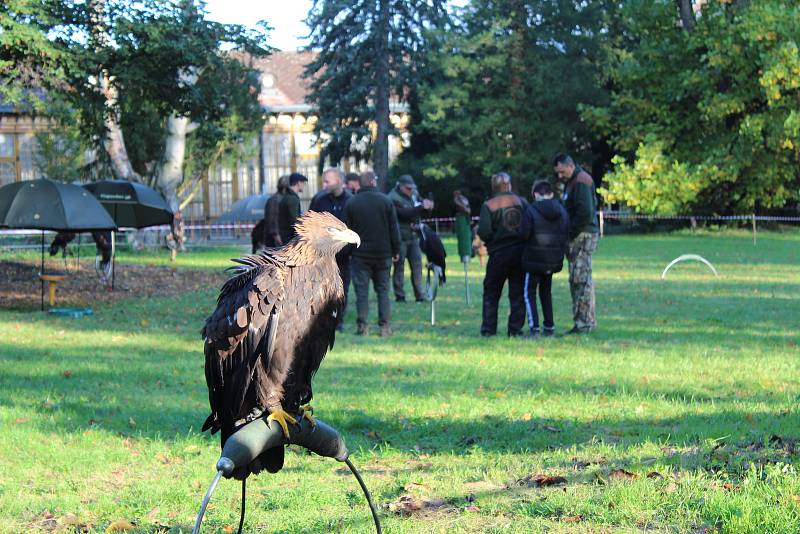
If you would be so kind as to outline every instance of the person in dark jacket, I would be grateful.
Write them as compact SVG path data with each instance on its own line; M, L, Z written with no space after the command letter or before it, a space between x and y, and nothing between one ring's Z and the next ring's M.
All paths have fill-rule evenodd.
M348 223L345 212L346 205L353 195L344 187L344 174L339 168L328 168L323 172L322 177L323 190L315 196L310 205L310 210L320 212L330 212L347 225ZM351 277L350 266L350 260L353 247L349 244L336 254L336 260L343 283L345 297L342 310L338 318L337 331L343 331L343 324L347 303Z
M301 213L300 199L299 194L303 192L305 185L309 180L303 175L295 172L289 175L289 186L280 201L278 213L278 220L279 234L283 245L289 242L296 234L294 226Z
M404 279L404 265L407 258L411 271L413 289L416 302L425 302L425 296L422 284L422 256L418 232L421 216L434 208L433 201L428 199L418 200L416 192L416 185L411 175L403 175L399 179L394 189L388 194L393 203L397 214L401 238L401 245L399 259L394 263L393 284L394 294L397 302L405 302Z
M554 168L559 178L566 183L564 190L564 204L570 219L569 241L567 251L567 256L569 263L569 281L573 307L574 326L566 334L582 334L591 332L596 327L595 304L595 294L592 276L592 256L597 247L599 238L599 226L597 212L597 200L593 178L586 172L567 154L559 154L554 161Z
M276 192L266 201L264 216L264 230L265 234L264 239L265 246L270 247L274 247L281 246L283 243L281 239L278 221L279 217L279 205L289 185L289 175L279 177Z
M345 216L351 230L355 231L361 239L361 245L353 251L351 262L351 271L356 294L357 318L357 335L368 335L369 285L371 280L377 297L380 333L383 337L392 335L391 324L391 303L389 298L390 272L393 260L398 258L400 250L400 238L396 213L392 203L387 196L376 189L377 179L373 171L366 171L360 177L360 190L345 205Z
M524 243L519 234L523 214L527 206L526 201L511 192L511 176L502 172L491 177L493 196L482 205L478 228L478 236L486 243L489 255L483 286L483 317L480 332L485 337L496 335L499 298L506 280L510 283L508 295L510 307L507 332L509 336L517 336L521 334L525 318L523 291L524 276L520 260Z
M522 267L525 272L524 289L524 298L531 337L552 336L555 332L551 290L553 274L562 270L569 229L569 218L565 209L558 200L553 198L553 188L549 182L543 180L533 184L532 193L535 201L529 205L524 214L520 234L525 241L522 257ZM544 317L543 329L540 329L536 300L537 287Z

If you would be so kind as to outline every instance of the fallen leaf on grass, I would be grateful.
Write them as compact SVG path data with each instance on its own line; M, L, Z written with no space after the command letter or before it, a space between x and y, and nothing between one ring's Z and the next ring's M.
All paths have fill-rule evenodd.
M638 478L638 475L630 472L623 469L614 469L609 473L608 477L609 479L624 480L633 480Z
M23 424L28 422L31 420L28 418L18 418L14 420L15 425L16 424Z
M480 510L481 509L477 506L475 505L466 506L464 510L467 512L479 512Z
M66 370L62 373L65 378L69 378L72 377L73 374L71 370Z
M563 517L562 516L561 521L565 523L575 523L582 522L585 518L581 515L576 515L574 516L569 516Z
M146 514L146 518L151 521L155 521L160 511L160 507L154 507L153 509Z
M722 487L724 491L735 491L739 488L733 484L729 483L724 483Z
M796 504L800 505L800 496L796 495L792 495L791 498L792 501Z
M535 487L547 487L559 485L567 483L567 479L561 476L551 476L540 474L536 475L528 475L514 482L513 485Z
M109 533L112 532L126 532L132 530L136 528L132 523L126 520L118 520L113 522L106 528L105 532Z
M678 486L674 483L669 483L663 490L664 493L674 493L678 490Z
M389 504L388 507L390 511L402 515L411 515L415 512L418 512L426 510L435 510L445 506L445 501L441 499L416 499L409 495L402 495L397 501Z
M653 471L649 473L648 472L647 477L649 479L661 479L665 478L659 473L655 471Z
M233 526L229 525L225 525L224 527L223 525L222 531L227 534L229 534L235 532L236 529Z

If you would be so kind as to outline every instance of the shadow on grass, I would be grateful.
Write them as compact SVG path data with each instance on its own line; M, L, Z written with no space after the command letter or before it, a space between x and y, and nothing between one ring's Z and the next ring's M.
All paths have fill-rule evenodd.
M367 448L386 445L401 449L417 449L434 453L460 453L476 447L488 451L523 452L567 447L599 441L629 446L641 443L696 443L729 435L734 440L757 435L783 434L794 437L800 427L800 415L785 408L790 404L786 396L762 389L746 395L737 392L750 390L753 385L732 383L716 392L701 392L622 380L612 385L599 378L555 382L534 372L527 376L508 377L503 384L506 398L498 400L489 393L479 394L475 383L463 383L458 364L436 364L442 374L419 377L417 371L394 364L348 365L333 361L325 362L325 378L316 380L317 398L329 391L352 400L379 391L388 401L398 402L390 416L382 405L378 410L333 409L319 415L340 429L353 446ZM64 432L81 432L97 426L109 432L153 438L196 431L208 413L207 396L200 353L197 361L180 361L181 351L164 351L158 358L142 361L142 355L117 362L110 358L69 351L58 356L71 362L69 377L59 365L40 366L35 376L26 366L9 365L13 361L52 361L51 354L38 349L13 356L8 344L0 343L0 360L6 360L7 371L0 379L0 404L34 419L46 418L48 429ZM570 402L579 397L585 403L645 400L690 404L679 409L703 411L717 404L743 407L739 410L723 407L711 413L689 413L666 417L638 417L626 412L585 422L566 417L537 417L503 416L496 413L525 399L525 391L535 391L539 397ZM446 407L426 413L412 411L419 404L444 397L454 404L466 396L485 408L485 414L469 415L457 409L451 414ZM489 383L500 379L489 375Z

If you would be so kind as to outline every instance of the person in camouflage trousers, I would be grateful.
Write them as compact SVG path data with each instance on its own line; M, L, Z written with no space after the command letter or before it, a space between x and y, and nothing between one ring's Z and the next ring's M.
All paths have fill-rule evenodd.
M574 327L567 334L579 334L588 333L596 328L595 293L592 277L592 255L597 248L599 235L599 224L597 214L597 201L594 182L591 176L586 172L567 154L559 154L554 161L554 167L559 179L565 182L563 201L570 220L570 227L567 254L569 265L569 281L573 307Z
M587 333L596 327L595 308L595 294L592 276L592 255L597 247L599 235L595 233L583 232L568 243L567 255L569 266L569 281L572 303L574 326L570 333Z

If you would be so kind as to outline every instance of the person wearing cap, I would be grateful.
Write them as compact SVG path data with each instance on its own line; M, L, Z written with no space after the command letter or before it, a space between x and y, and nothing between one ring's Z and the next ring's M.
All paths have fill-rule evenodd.
M288 243L296 234L294 226L301 213L299 194L303 192L305 185L308 180L304 175L295 172L289 175L289 186L280 201L278 213L279 236L283 244Z
M393 286L396 302L405 302L404 277L404 265L407 258L411 269L412 284L416 301L421 302L425 301L424 291L422 285L422 255L417 231L419 227L421 215L433 209L433 201L426 199L419 201L416 192L416 185L411 175L403 175L389 194L390 198L394 205L397 215L401 238L401 243L399 257L394 263Z
M524 242L519 233L524 213L527 207L526 201L511 191L511 176L503 171L491 177L493 196L481 206L478 235L485 242L489 256L483 286L483 314L480 332L483 337L496 336L498 317L498 304L506 279L509 285L508 296L510 308L509 312L507 333L509 337L521 335L525 319L525 306L523 292L524 274L520 260L523 252Z
M356 295L357 321L356 335L366 335L370 332L368 326L369 304L369 286L371 281L378 299L378 324L382 338L392 335L391 325L390 276L392 262L397 259L400 248L400 238L396 213L393 204L386 195L377 190L377 178L373 171L365 171L360 178L360 190L345 206L345 216L351 230L357 233L361 240L360 246L352 251L351 272Z

